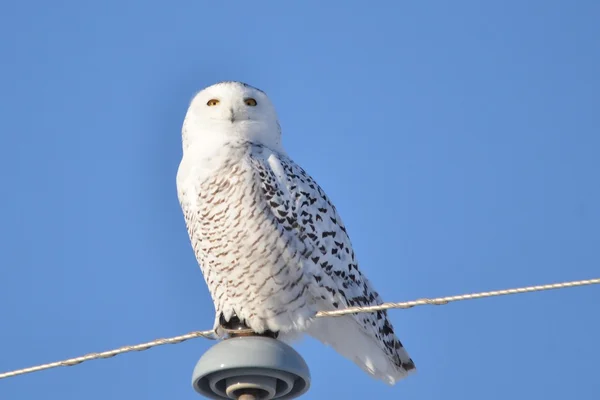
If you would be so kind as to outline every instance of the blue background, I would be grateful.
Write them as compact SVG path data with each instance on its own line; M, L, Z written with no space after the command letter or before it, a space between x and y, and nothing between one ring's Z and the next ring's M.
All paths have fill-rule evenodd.
M289 154L315 177L335 202L349 230L362 268L388 302L600 276L600 159L600 78L600 1L428 1L346 2L88 1L9 1L0 4L0 177L0 372L212 327L213 306L190 246L176 195L175 176L181 154L180 127L189 102L196 91L219 80L241 80L265 90L277 105ZM297 346L311 368L314 383L306 398L499 399L597 399L600 388L598 376L600 286L391 311L396 330L415 361L420 372L392 388L376 381L328 348L308 338ZM189 384L194 363L214 342L197 340L0 381L1 399L197 399Z

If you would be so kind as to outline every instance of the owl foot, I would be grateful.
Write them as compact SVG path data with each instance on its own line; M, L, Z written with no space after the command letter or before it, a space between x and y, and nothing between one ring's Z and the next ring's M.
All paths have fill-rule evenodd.
M274 332L267 330L259 334L253 331L242 321L238 317L234 315L231 317L229 321L226 321L223 315L221 314L219 319L219 323L222 329L228 334L230 338L244 336L260 336L269 337L275 339L278 337L278 332Z

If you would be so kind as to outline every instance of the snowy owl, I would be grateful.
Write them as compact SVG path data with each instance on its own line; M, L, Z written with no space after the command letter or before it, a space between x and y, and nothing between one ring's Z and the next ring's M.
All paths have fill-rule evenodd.
M287 156L281 142L281 129L274 106L263 91L241 82L221 82L206 88L195 95L187 111L182 129L183 156L177 172L177 192L194 252L215 305L215 330L232 321L241 322L258 334L270 334L284 341L305 333L330 346L374 377L393 384L415 370L415 365L395 334L385 311L355 314L332 318L315 318L317 311L380 304L382 300L369 281L359 270L347 231L335 207L322 189L303 169Z

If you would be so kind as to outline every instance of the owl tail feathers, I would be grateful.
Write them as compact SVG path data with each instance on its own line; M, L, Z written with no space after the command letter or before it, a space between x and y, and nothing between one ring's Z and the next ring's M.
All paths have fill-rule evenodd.
M354 362L362 369L374 378L381 380L388 384L393 385L417 370L405 349L401 348L397 350L398 355L402 365L397 365L383 350L377 339L365 333L351 316L343 316L331 318L317 318L310 326L307 333L323 343L332 346L338 353Z

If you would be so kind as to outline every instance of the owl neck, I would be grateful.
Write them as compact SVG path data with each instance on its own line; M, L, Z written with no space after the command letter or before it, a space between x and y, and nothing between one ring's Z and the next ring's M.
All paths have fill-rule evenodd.
M183 127L182 138L184 155L187 153L193 153L195 158L211 158L227 149L250 143L259 144L278 152L284 153L281 143L281 136L278 124L273 126L257 121L239 121L232 123L228 121L215 121L208 124L197 125L190 121L186 120Z

